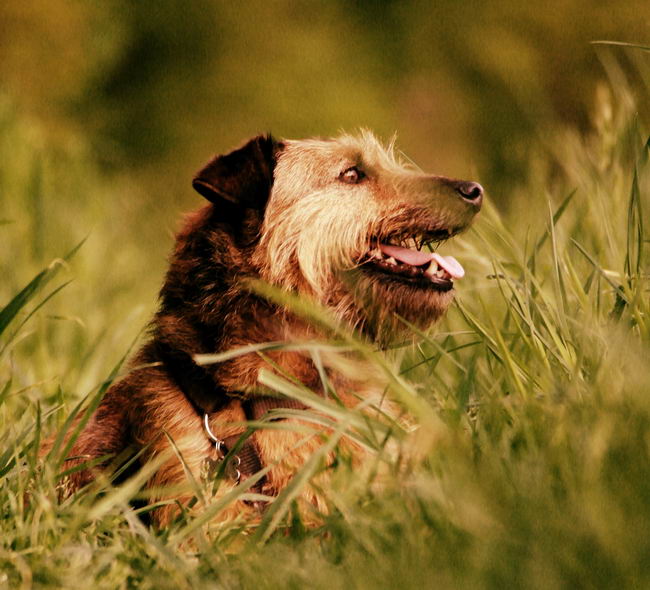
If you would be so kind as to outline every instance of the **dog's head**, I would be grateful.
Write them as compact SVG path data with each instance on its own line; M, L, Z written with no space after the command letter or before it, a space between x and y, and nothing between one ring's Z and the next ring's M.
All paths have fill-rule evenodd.
M256 137L239 149L214 159L195 176L193 187L227 215L247 224L251 265L263 279L288 289L310 294L348 320L360 323L375 335L398 325L394 320L396 314L421 327L431 324L444 312L452 300L454 283L464 275L463 267L451 256L443 256L436 251L438 245L468 227L483 202L483 189L476 183L426 174L398 160L392 147L385 148L368 131L356 136L345 135L327 140L315 139L277 142L270 136Z

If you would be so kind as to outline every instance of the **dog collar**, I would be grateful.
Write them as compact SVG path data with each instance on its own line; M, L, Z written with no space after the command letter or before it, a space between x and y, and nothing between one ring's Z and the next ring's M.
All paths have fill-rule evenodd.
M210 427L210 416L209 412L204 412L203 417L204 429L208 438L214 445L216 459L207 459L213 468L226 460L225 470L237 484L261 470L264 466L250 431L224 438L219 437ZM271 409L306 409L308 406L294 399L268 396L259 396L243 401L243 407L247 420L254 421L259 421L264 418ZM251 487L251 491L261 493L266 478L264 476ZM277 421L283 418L270 418Z

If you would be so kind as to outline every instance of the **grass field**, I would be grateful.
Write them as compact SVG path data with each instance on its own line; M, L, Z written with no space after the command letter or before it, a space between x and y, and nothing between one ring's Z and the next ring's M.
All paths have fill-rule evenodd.
M417 344L387 355L372 350L343 331L331 344L351 346L390 382L389 393L410 411L409 429L380 419L363 421L358 413L329 404L323 411L340 425L327 445L347 430L376 452L372 470L357 473L342 461L332 472L331 486L324 490L330 508L319 528L305 528L292 508L292 495L324 467L316 456L256 527L243 522L210 526L208 516L220 508L212 503L160 533L144 525L128 501L140 490L141 478L116 488L106 481L59 504L54 490L62 449L40 467L35 454L41 438L63 424L81 400L96 402L153 311L178 207L161 208L124 180L108 179L76 138L52 146L40 138L38 126L18 116L10 104L0 103L0 264L0 580L0 588L304 588L453 588L650 587L650 319L648 249L649 178L647 133L640 128L629 95L603 95L594 114L597 133L585 138L570 130L539 130L539 144L526 181L499 201L511 204L506 212L488 204L472 230L447 249L462 261L467 271L449 316L429 334L418 335ZM267 383L287 394L309 399L308 391L267 374Z

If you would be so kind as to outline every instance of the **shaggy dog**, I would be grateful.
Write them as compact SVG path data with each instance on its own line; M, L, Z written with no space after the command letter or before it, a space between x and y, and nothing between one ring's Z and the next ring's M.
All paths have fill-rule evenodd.
M131 372L111 387L74 442L67 460L68 467L94 461L106 466L105 456L118 456L128 448L141 449L141 463L174 447L175 454L154 473L147 486L159 490L184 482L190 473L196 481L206 477L206 460L218 465L226 455L231 465L224 490L252 477L256 483L248 489L275 497L323 440L279 428L257 429L244 441L245 421L262 419L271 408L302 408L299 402L280 398L259 384L258 375L265 366L294 376L314 392L324 391L320 371L310 356L299 351L278 349L268 352L266 358L252 352L207 365L198 364L196 354L221 352L256 343L311 340L324 336L317 326L281 305L259 295L247 285L252 278L311 299L330 310L337 319L378 344L385 343L404 326L398 317L425 329L443 314L453 298L454 281L462 277L464 268L453 258L435 253L437 244L466 228L482 205L483 191L479 184L426 174L400 162L391 147L383 147L370 133L364 132L357 136L344 135L337 138L277 141L269 136L258 136L231 153L214 158L196 176L192 185L210 203L188 217L176 243L149 339L134 360ZM325 366L328 379L346 406L353 407L368 387ZM93 468L81 468L65 477L61 493L68 494L90 482L97 474ZM229 508L229 514L263 509L264 504L239 501ZM176 508L170 506L155 511L155 521L163 526L173 518ZM304 501L319 502L312 492L304 491ZM186 503L192 495L188 491L178 499ZM262 468L269 468L263 477L253 477Z

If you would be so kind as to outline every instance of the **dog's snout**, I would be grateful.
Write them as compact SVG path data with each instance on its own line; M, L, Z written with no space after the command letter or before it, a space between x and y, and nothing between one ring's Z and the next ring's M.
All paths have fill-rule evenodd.
M455 190L465 200L471 203L476 207L480 207L482 203L484 190L480 184L475 182L462 181L456 183Z

